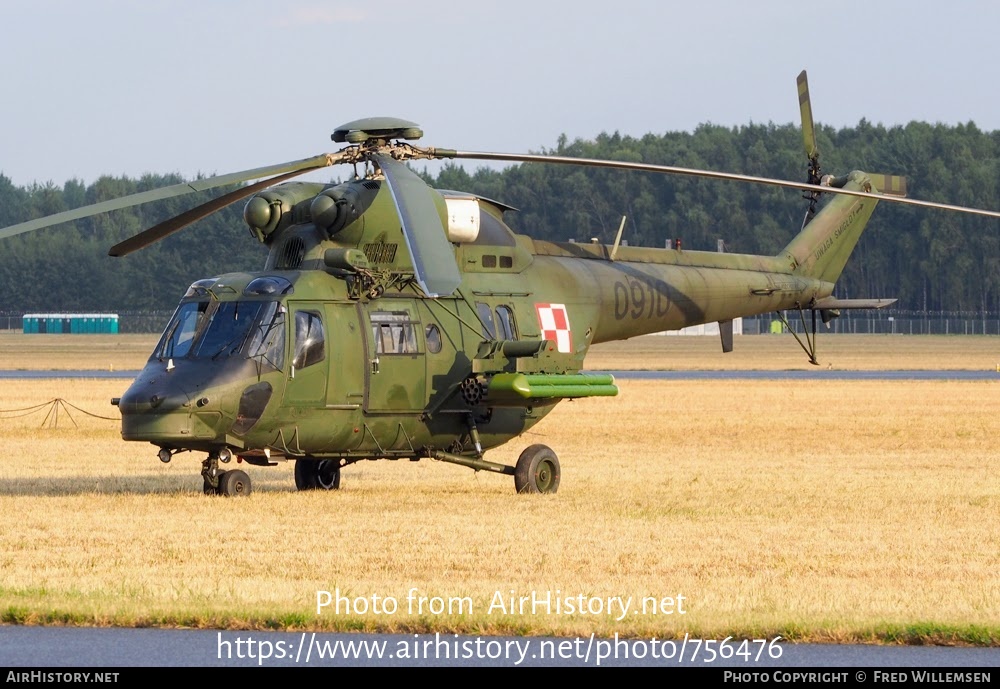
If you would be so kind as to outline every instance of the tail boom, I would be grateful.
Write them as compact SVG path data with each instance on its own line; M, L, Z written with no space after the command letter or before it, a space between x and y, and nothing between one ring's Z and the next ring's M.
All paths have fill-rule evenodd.
M793 274L835 284L838 279L878 203L876 199L848 196L838 196L830 201L787 246L780 255L788 262ZM870 178L863 172L852 172L843 188L869 192L872 187Z

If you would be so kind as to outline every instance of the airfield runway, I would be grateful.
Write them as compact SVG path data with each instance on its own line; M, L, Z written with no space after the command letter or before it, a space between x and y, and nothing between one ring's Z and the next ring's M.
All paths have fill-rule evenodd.
M244 667L335 666L374 667L543 666L580 667L597 665L595 657L547 657L544 642L563 642L568 640L536 637L497 637L442 634L440 638L447 647L474 650L478 639L481 658L461 657L397 657L394 650L427 640L433 649L436 635L399 635L200 630L9 626L0 626L0 665L9 667ZM681 661L631 652L641 647L648 651L647 641L629 641L629 658L605 657L599 665L612 667L639 666L737 667L748 672L765 668L893 668L988 668L1000 665L1000 648L962 648L958 647L798 644L781 644L781 657L772 658L766 653L751 662L739 656L707 663L704 657L687 657ZM295 649L304 641L325 652L311 655L273 654L263 660L250 651L250 639L256 640L252 648ZM519 651L507 654L504 649Z

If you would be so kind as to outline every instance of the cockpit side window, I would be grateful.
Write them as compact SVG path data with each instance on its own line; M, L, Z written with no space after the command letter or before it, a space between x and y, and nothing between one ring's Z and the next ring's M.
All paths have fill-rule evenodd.
M247 350L247 357L259 360L262 366L269 367L275 370L283 369L285 354L285 309L276 302L269 302L252 330Z
M325 360L325 336L321 317L319 313L314 311L296 311L295 316L295 351L292 364L295 369L302 369Z

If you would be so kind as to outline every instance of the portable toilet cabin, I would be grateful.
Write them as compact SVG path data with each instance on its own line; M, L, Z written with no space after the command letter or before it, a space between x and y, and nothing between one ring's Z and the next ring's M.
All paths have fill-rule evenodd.
M119 330L119 314L80 314L40 313L38 314L25 314L22 318L22 333L29 334L117 334Z

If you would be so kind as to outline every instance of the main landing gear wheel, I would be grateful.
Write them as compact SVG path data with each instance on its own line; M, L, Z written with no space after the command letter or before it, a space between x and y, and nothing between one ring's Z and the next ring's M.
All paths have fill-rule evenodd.
M226 497L245 496L250 494L252 490L250 478L247 473L241 470L224 471L219 478L218 494Z
M552 449L544 445L538 444L527 447L521 454L517 462L514 475L516 493L556 493L560 480L560 468L558 458Z
M298 490L336 490L340 488L340 482L341 478L339 461L327 459L321 460L297 459L295 465L295 482Z

